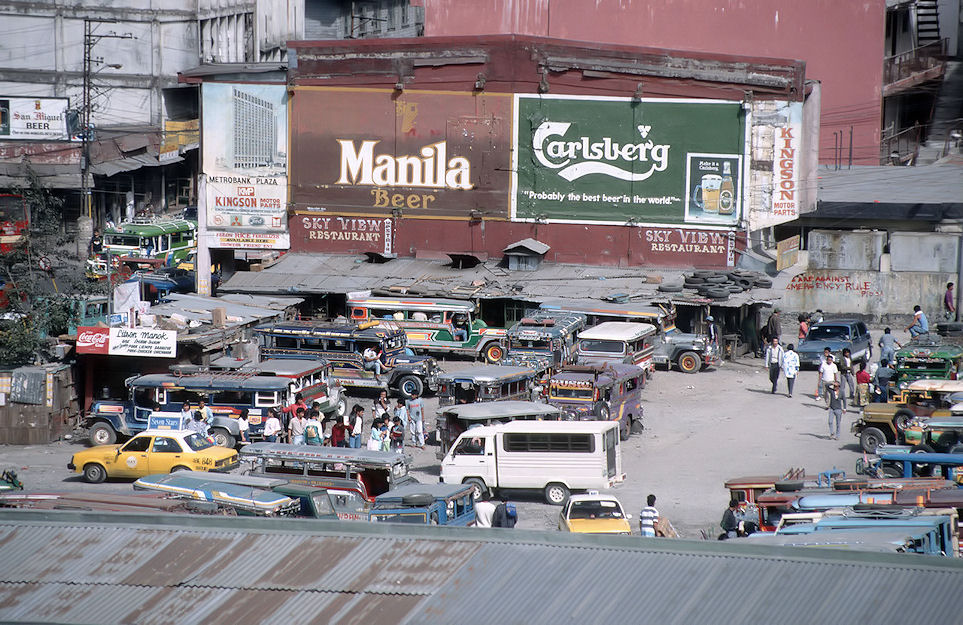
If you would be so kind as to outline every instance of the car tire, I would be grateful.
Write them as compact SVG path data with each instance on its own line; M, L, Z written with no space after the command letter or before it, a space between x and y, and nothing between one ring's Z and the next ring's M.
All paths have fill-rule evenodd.
M728 279L728 277L724 275L713 275L705 278L705 282L709 284L720 284L725 283Z
M912 412L906 409L901 409L896 412L894 416L894 424L898 431L904 431L910 422L916 417Z
M601 404L596 407L595 413L598 421L606 421L610 420L611 414L609 408L605 404Z
M463 484L472 486L474 490L473 491L472 496L475 501L478 501L482 499L489 493L489 489L483 480L479 478L468 478L463 481Z
M632 420L631 431L632 434L642 434L644 430L644 425L640 419L637 418Z
M734 284L727 287L730 294L735 294L740 293L744 291L744 287L738 284Z
M882 477L887 478L903 478L903 472L901 468L893 465L884 465L880 470Z
M772 288L773 283L771 279L765 278L759 278L754 280L754 286L761 288Z
M211 430L211 436L217 446L232 449L235 447L236 443L235 437L229 433L225 428L215 428Z
M860 434L860 445L863 451L868 454L875 454L879 446L886 443L886 438L882 430L874 427L867 427L862 430Z
M434 501L434 497L428 493L412 493L402 497L402 503L404 506L419 507L426 507L431 505Z
M913 471L914 475L921 477L930 477L933 473L934 466L929 464L918 464L914 466ZM923 444L916 445L911 448L910 453L932 453L935 451L933 447L925 443Z
M677 362L679 368L682 372L692 374L698 373L701 369L702 365L702 359L696 352L688 351L683 353L678 357Z
M692 276L686 276L684 279L684 284L687 286L696 286L704 284L705 280L703 278Z
M782 480L774 483L774 489L778 492L793 492L802 490L804 486L804 481L800 480Z
M710 270L696 270L692 272L692 277L699 278L704 280L707 278L718 275L716 271Z
M680 292L683 290L684 286L683 284L674 283L670 284L668 283L664 283L657 286L658 291L671 293Z
M412 375L404 375L398 380L397 387L400 394L406 400L411 399L416 392L419 396L422 394L424 387L422 380L416 376Z
M102 422L97 422L90 428L88 437L91 443L95 446L114 444L117 438L117 432L109 425Z
M83 472L84 480L90 483L103 483L107 477L107 473L105 467L97 463L89 463L84 466Z
M504 349L502 345L496 342L490 343L484 348L484 359L490 364L496 364L502 360L504 356Z
M547 503L551 505L560 506L570 497L570 490L563 484L555 482L557 483L549 483L544 489L544 496Z
M963 454L963 444L958 443L954 445L949 448L948 453L955 454Z
M189 467L183 465L180 465L176 466L171 469L171 473L173 473L183 471L191 471L193 470Z
M711 299L719 301L727 300L730 296L730 292L725 288L716 288L708 290L707 294Z
M749 289L753 287L754 283L752 279L744 277L738 277L734 282L745 289Z

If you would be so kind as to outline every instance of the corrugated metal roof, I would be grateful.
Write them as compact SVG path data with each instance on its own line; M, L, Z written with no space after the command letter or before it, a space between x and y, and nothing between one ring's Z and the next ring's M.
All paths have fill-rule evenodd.
M454 623L678 623L698 625L719 622L801 624L832 622L887 624L956 622L963 608L963 562L949 558L760 546L748 541L692 541L573 535L546 532L416 527L402 525L297 521L220 517L168 517L6 510L0 511L0 621L121 624L130 623L226 624L269 623L449 624ZM905 600L908 587L914 600Z
M616 295L627 294L650 301L670 301L700 305L729 306L756 303L770 304L781 297L781 289L755 289L732 295L725 301L706 299L692 292L670 293L658 291L659 282L646 283L646 276L658 276L663 282L682 283L683 271L655 270L639 267L626 268L585 265L542 263L535 271L509 272L492 260L468 269L458 269L435 259L399 258L386 263L366 263L362 257L349 255L292 253L286 255L276 264L260 272L237 272L221 287L222 291L253 293L334 293L395 288L430 292L437 296L450 293L455 289L472 289L478 298L510 298L537 301L542 298L586 298L602 300Z

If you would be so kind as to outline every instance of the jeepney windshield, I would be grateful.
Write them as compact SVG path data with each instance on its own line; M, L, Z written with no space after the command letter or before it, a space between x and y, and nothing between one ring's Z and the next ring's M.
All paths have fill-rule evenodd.
M185 441L193 451L200 451L215 446L209 440L196 433L185 437Z
M329 496L325 493L318 493L312 496L313 504L318 516L335 514L335 511Z
M536 340L524 340L513 338L510 342L510 349L529 350L550 350L550 340L547 339L543 340L540 339Z
M615 340L589 339L583 339L580 341L579 350L589 352L601 352L619 354L624 353L624 342Z
M553 383L550 388L552 397L561 398L584 399L592 399L594 395L594 389L591 387L578 387L564 384L558 385Z
M136 235L118 234L109 234L105 236L105 242L107 246L114 246L133 247L137 248L141 247L141 241L140 237Z

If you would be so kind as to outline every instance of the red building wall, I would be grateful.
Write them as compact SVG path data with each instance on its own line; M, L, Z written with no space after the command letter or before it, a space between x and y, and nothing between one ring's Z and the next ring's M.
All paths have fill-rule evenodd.
M854 164L878 165L885 24L885 0L717 0L711 3L704 0L485 0L481 11L478 3L461 0L420 0L425 8L425 35L433 36L507 33L554 37L574 40L743 55L801 59L806 62L806 78L822 81L822 112L819 157L822 163L834 161L834 134L843 131L844 160L848 158L851 126Z

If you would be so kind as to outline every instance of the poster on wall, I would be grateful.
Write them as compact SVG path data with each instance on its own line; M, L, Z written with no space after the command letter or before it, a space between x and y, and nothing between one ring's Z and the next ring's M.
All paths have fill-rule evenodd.
M278 246L269 249L286 249L287 233L287 93L284 85L205 83L202 88L203 108L203 170L207 178L205 198L206 226L211 231L231 233L232 237L212 237L211 247L220 247L220 241L227 243L226 247L236 247L235 242L244 239L242 233L260 241L259 249L268 239ZM259 236L271 232L271 237Z
M690 224L702 226L735 226L741 217L744 181L742 173L746 140L746 118L740 102L712 100L608 98L583 96L545 96L515 95L515 127L512 174L511 213L512 220L610 224Z
M0 140L23 140L66 141L70 139L67 126L67 118L68 98L37 98L0 96Z
M94 354L170 358L176 357L177 332L172 330L161 330L145 328L131 328L83 326L78 328L76 350L78 354Z

